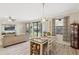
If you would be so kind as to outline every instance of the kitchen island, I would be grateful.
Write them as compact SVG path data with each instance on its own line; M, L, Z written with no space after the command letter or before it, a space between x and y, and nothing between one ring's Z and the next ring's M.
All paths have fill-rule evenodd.
M41 38L43 37L39 38L34 38L30 39L30 54L33 55L73 55L71 54L75 55L73 54L78 54L76 49L74 49L71 47L70 46L70 42L68 42L61 40L57 39L56 36L51 36L53 37L45 37Z
M30 54L33 55L43 55L47 54L47 50L48 40L46 39L37 38L34 38L30 39Z

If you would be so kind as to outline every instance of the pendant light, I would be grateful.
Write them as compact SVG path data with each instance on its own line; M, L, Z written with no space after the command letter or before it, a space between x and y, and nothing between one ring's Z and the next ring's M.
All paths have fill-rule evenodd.
M41 18L42 22L44 22L46 21L46 19L44 15L45 3L42 3L43 10L42 11L42 20Z

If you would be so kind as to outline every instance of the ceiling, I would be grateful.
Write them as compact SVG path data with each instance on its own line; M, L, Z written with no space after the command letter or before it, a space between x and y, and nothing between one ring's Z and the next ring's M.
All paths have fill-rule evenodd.
M2 18L1 17L5 18L4 17L6 18L10 16L13 18L14 18L18 21L28 21L40 18L41 16L42 18L43 7L42 3L0 3L0 21ZM45 3L44 14L45 17L52 17L58 15L59 15L64 12L68 12L69 9L71 11L79 9L79 4L77 3Z

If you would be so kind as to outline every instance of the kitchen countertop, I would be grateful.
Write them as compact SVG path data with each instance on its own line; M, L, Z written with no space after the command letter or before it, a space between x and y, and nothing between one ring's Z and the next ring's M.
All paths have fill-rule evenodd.
M31 42L35 42L41 44L46 43L44 42L48 42L48 40L47 39L35 38L30 39Z
M49 36L47 37L39 37L41 38L36 37L34 38L30 38L32 41L32 39L39 42L42 42L46 40L50 41L52 38L54 42L55 40L55 42L63 45L70 46L70 42L68 42L61 40L57 39L56 36Z

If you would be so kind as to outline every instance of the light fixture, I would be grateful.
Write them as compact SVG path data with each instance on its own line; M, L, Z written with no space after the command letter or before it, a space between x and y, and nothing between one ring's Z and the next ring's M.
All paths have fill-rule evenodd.
M9 16L8 21L10 21L11 23L12 19L11 21L11 16Z
M41 18L42 22L44 22L46 21L46 19L44 15L45 3L42 3L43 10L42 11L42 20Z
M17 19L13 19L10 15L8 21L13 22Z
M45 22L47 20L44 18L42 18L42 22Z
M61 21L61 19L58 20Z

